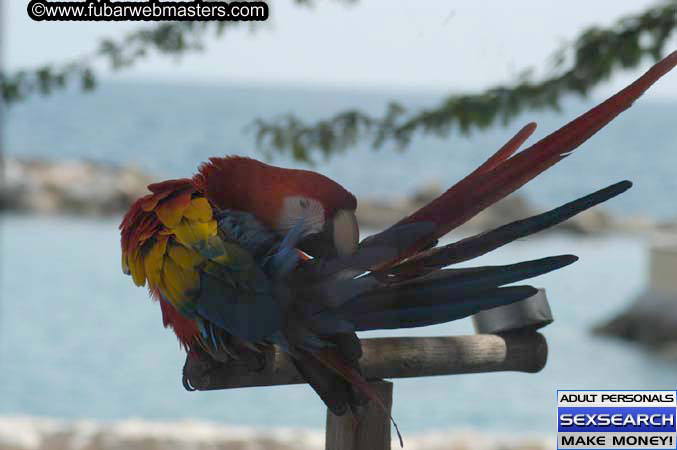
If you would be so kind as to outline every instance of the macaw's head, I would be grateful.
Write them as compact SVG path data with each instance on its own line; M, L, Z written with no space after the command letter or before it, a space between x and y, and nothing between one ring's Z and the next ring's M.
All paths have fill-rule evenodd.
M337 183L327 177L312 171L280 168L245 157L227 157L223 158L212 158L200 167L199 173L194 179L196 186L205 193L210 202L222 209L233 209L250 212L264 224L282 236L296 225L302 223L303 237L298 246L303 251L313 256L339 256L351 254L358 248L359 230L355 214L357 202L353 195Z

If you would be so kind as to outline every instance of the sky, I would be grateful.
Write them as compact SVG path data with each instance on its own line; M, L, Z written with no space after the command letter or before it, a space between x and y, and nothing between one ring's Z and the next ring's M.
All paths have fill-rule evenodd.
M591 25L608 25L624 15L642 10L656 2L648 0L570 0L566 2L554 0L364 0L349 6L333 0L319 0L315 8L300 8L290 0L271 0L271 19L254 33L245 26L230 30L220 40L211 40L206 51L180 59L152 57L121 74L100 73L116 79L173 80L210 83L229 81L278 84L457 90L482 89L494 84L509 82L528 67L546 67L552 52L564 43L572 41L582 29ZM85 54L95 48L99 38L119 36L146 24L142 22L111 23L93 22L34 22L26 15L26 0L4 0L3 23L4 61L7 68L29 67L52 61L59 61ZM649 96L677 98L677 75L671 74L650 92ZM619 88L649 66L648 60L640 70L620 74L600 89L602 95ZM668 48L677 50L677 39L673 39Z

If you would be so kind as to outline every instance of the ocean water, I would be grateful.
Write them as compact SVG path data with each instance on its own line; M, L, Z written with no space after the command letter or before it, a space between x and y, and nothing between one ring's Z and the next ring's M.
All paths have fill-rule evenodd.
M0 295L3 300L0 345L3 381L0 385L0 415L24 414L66 418L92 417L106 420L124 418L169 419L192 418L247 425L321 428L324 424L324 406L307 386L242 389L207 393L183 391L180 380L183 356L172 333L162 328L158 305L149 300L144 289L137 288L120 272L117 220L5 216L0 246L3 262L0 274ZM633 345L591 336L590 327L621 309L643 286L646 270L646 243L643 239L615 236L582 239L570 236L553 234L517 242L482 258L478 264L501 264L554 254L575 253L582 259L572 266L534 280L535 285L546 287L556 322L543 330L551 346L547 367L539 374L502 373L396 380L394 414L404 431L415 432L454 427L467 427L497 430L519 429L550 433L555 419L555 389L618 388L674 388L676 363L665 362ZM473 333L469 319L454 323L421 329L365 335L447 335Z
M328 117L336 112L355 107L378 115L384 111L389 100L398 99L412 110L435 106L441 94L391 91L362 91L221 85L177 85L142 83L107 83L91 94L68 92L14 106L5 117L5 149L8 154L46 157L55 159L78 158L121 164L135 164L160 177L183 177L193 173L199 163L214 155L240 154L260 157L264 154L256 149L252 123L256 118L271 119L290 112L310 121ZM677 165L677 101L660 102L640 99L636 104L586 143L574 154L522 189L530 198L543 207L566 201L622 179L635 181L633 190L606 206L614 212L665 219L677 218L677 206L672 198L677 186L674 170ZM503 144L524 124L534 120L540 125L527 145L550 133L594 105L595 101L572 98L563 104L563 113L531 111L521 115L505 127L499 125L464 137L453 130L449 137L418 135L404 153L391 145L374 151L367 141L327 161L319 157L314 168L337 180L358 195L405 195L424 184L435 182L445 187L464 176ZM276 156L272 162L282 165L299 166L285 156Z
M248 389L204 393L183 391L180 378L183 356L172 333L162 328L158 307L120 271L118 217L104 219L5 215L0 218L0 365L4 379L0 386L0 415L23 414L67 418L91 417L105 420L125 418L169 419L192 418L255 426L324 427L324 407L309 387L301 386ZM547 367L539 374L502 373L396 380L394 414L404 433L464 427L498 430L553 431L556 389L625 388L629 389L674 388L676 363L663 360L636 346L591 335L590 328L621 309L645 287L648 243L644 237L614 235L584 238L567 235L552 234L519 241L479 259L476 264L500 264L568 252L582 257L575 265L533 280L535 285L546 287L556 322L543 330L551 347ZM253 135L241 132L253 117L270 117L293 109L306 117L321 117L341 108L356 105L379 112L385 100L398 93L321 91L241 87L202 87L137 84L108 84L90 96L69 93L15 107L6 119L5 149L11 154L54 158L86 158L120 164L136 164L161 176L181 176L191 172L198 162L213 154L243 153L253 155ZM641 102L569 159L526 187L526 194L540 205L550 206L624 177L637 182L629 193L606 206L618 214L641 214L660 219L677 216L674 200L677 132L673 125L677 104ZM447 185L469 171L527 120L525 116L506 129L499 127L465 138L422 137L404 154L389 147L373 153L364 145L316 167L362 195L403 195L430 179ZM370 333L366 335L441 335L473 333L469 319L450 324L402 332ZM572 112L586 108L581 102L569 102L565 115L534 113L528 116L543 118L539 136L565 122ZM405 93L407 101L414 108L433 103L434 95ZM290 163L284 158L276 158L274 163Z

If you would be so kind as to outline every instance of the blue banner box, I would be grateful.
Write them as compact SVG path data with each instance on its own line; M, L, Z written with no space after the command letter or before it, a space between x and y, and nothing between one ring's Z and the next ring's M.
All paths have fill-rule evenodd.
M653 449L674 450L677 445L677 391L671 390L557 390L557 448L568 450L636 450Z
M558 407L558 432L648 432L663 433L676 432L676 407Z

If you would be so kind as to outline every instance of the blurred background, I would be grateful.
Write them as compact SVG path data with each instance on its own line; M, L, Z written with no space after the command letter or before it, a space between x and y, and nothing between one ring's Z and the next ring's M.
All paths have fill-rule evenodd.
M79 442L103 449L145 438L140 448L203 448L267 438L260 448L320 446L326 409L308 386L247 389L205 393L184 391L181 382L182 352L172 333L162 328L159 308L121 272L118 225L125 208L154 180L191 175L200 162L214 155L241 154L287 166L311 168L334 178L358 196L363 235L382 228L467 174L530 120L540 124L530 144L556 129L635 79L659 57L677 49L677 2L633 0L559 2L528 0L513 2L457 0L270 1L270 20L260 23L173 25L136 22L34 22L26 15L26 0L4 0L1 5L3 178L0 247L0 448L72 448ZM579 263L533 281L546 289L556 322L544 330L551 350L546 368L539 374L499 373L396 381L393 414L416 448L451 448L452 441L479 444L496 436L519 448L530 435L541 446L554 447L555 389L674 389L677 368L676 335L654 335L617 322L637 295L652 290L651 249L657 235L669 242L677 227L677 72L668 74L632 107L570 157L448 239L553 207L624 178L636 183L629 192L560 229L514 243L472 263L501 264L563 253L577 254ZM470 320L383 335L441 335L473 333ZM592 332L601 325L605 329L640 343Z

